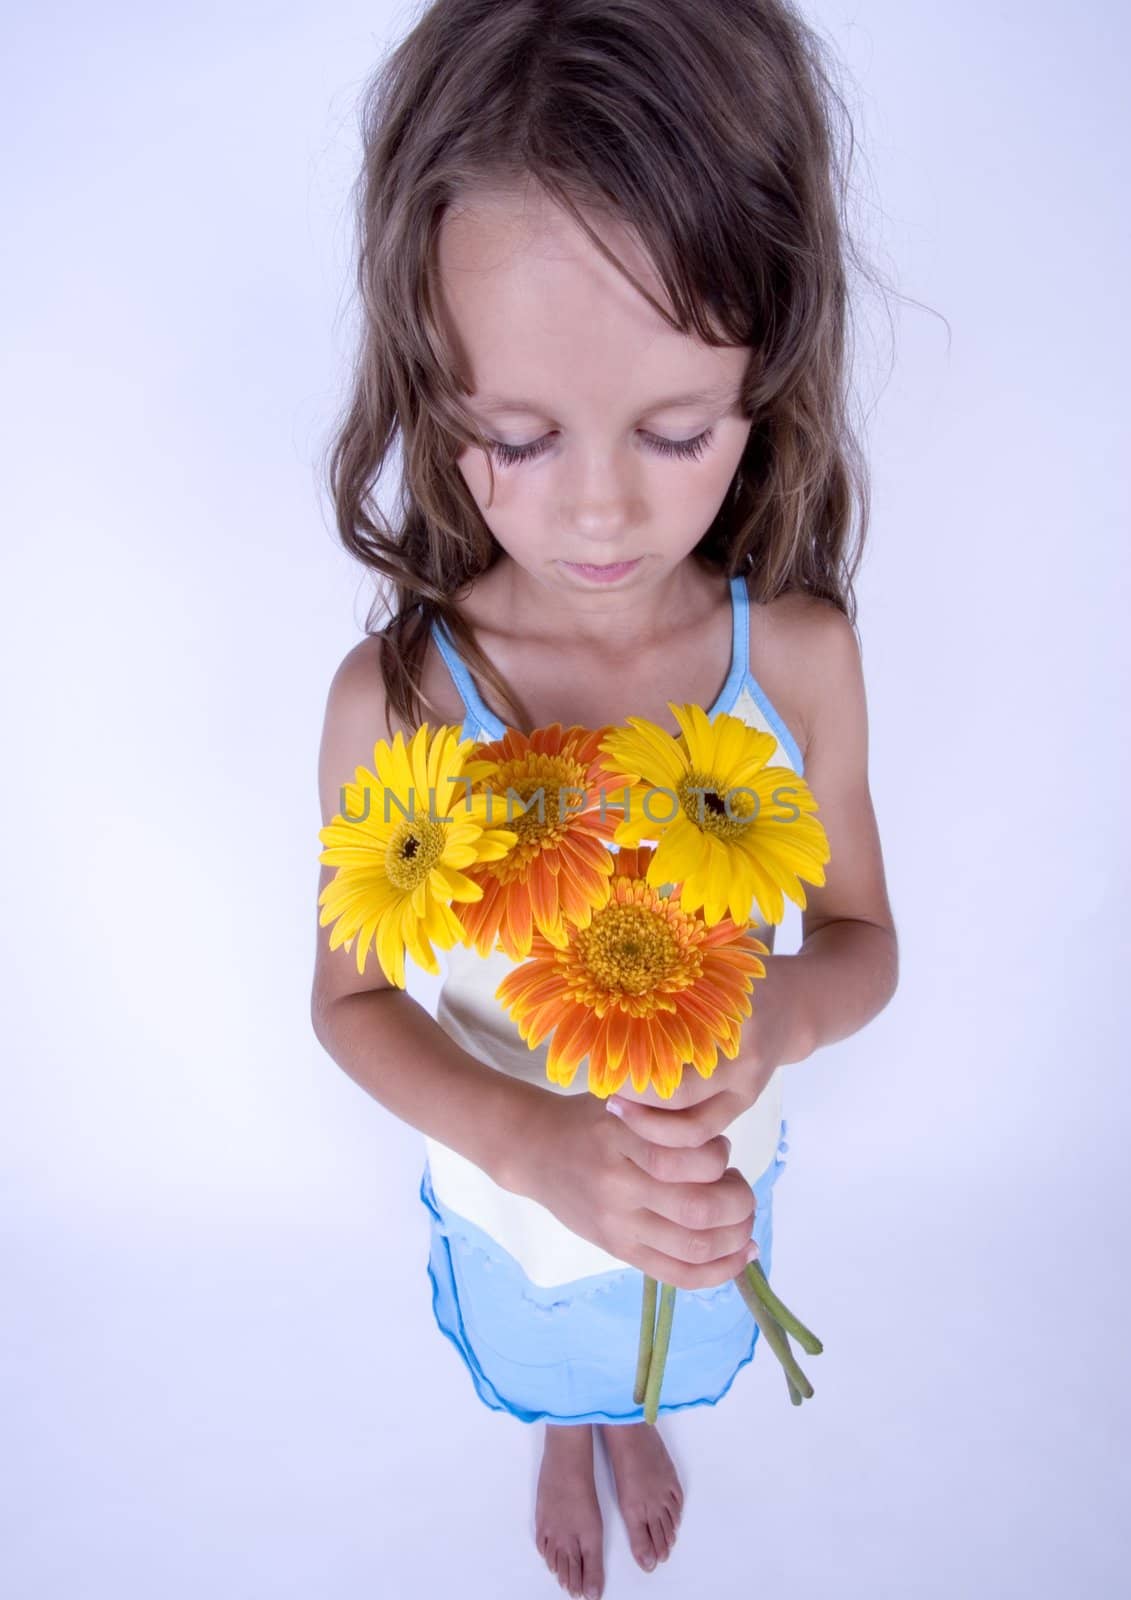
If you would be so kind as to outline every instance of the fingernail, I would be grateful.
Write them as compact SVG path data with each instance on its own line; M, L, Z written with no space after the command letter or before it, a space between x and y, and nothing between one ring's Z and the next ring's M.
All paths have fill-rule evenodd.
M610 1097L606 1099L606 1108L609 1112L623 1120L624 1114L622 1104L614 1099L614 1098Z
M760 1254L760 1249L757 1243L752 1241L746 1252L745 1260L748 1264L758 1258Z

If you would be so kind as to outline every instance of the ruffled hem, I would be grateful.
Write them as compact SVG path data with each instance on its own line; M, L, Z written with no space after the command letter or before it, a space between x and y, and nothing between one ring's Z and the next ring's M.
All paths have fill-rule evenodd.
M638 1349L642 1274L630 1267L550 1287L533 1283L512 1256L474 1224L437 1202L426 1162L419 1195L429 1214L431 1247L428 1264L435 1324L459 1353L481 1401L493 1410L508 1412L522 1421L633 1423L643 1419L643 1407L631 1401ZM729 1283L698 1291L678 1290L660 1413L718 1404L755 1353L759 1331L734 1283ZM769 1274L772 1250L772 1189L785 1163L787 1125L784 1118L774 1159L753 1185L757 1199L753 1236L760 1244L762 1268Z

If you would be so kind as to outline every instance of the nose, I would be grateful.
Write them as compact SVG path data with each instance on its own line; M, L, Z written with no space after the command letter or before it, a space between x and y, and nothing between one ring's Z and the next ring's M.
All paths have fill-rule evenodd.
M629 469L615 461L611 455L590 453L587 459L578 461L564 511L566 527L583 548L577 559L605 562L617 560L626 534L638 512L636 488Z

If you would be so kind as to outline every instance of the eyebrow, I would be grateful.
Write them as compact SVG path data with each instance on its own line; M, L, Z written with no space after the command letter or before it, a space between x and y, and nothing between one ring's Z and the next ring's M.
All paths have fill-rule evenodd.
M640 409L645 413L663 409L694 405L703 403L712 404L720 403L736 395L737 387L734 381L699 390L682 392L655 401ZM512 412L528 412L540 415L548 415L551 409L531 399L509 398L490 393L479 396L471 396L471 403L483 413Z

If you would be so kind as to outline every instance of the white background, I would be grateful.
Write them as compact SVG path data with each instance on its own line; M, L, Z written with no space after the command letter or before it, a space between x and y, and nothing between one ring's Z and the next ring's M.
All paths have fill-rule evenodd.
M419 1135L363 1094L316 1044L307 1016L315 931L318 736L329 677L362 631L369 584L336 544L319 466L347 375L356 94L409 10L331 0L327 4L27 6L5 20L3 321L4 805L3 1425L0 1566L18 1599L356 1597L429 1591L512 1597L551 1592L533 1537L533 1490L543 1431L485 1408L430 1313ZM865 247L897 290L894 357L875 304L859 349L876 503L859 595L871 721L871 777L903 957L900 992L868 1029L792 1068L786 1082L790 1164L775 1192L775 1281L826 1343L806 1364L817 1396L796 1411L775 1361L756 1359L724 1403L665 1420L688 1502L674 1556L647 1579L633 1563L604 1475L608 1593L787 1593L796 1600L1113 1593L1127 1497L1126 669L1128 632L1126 10L1118 4L823 2L807 7L849 64Z

